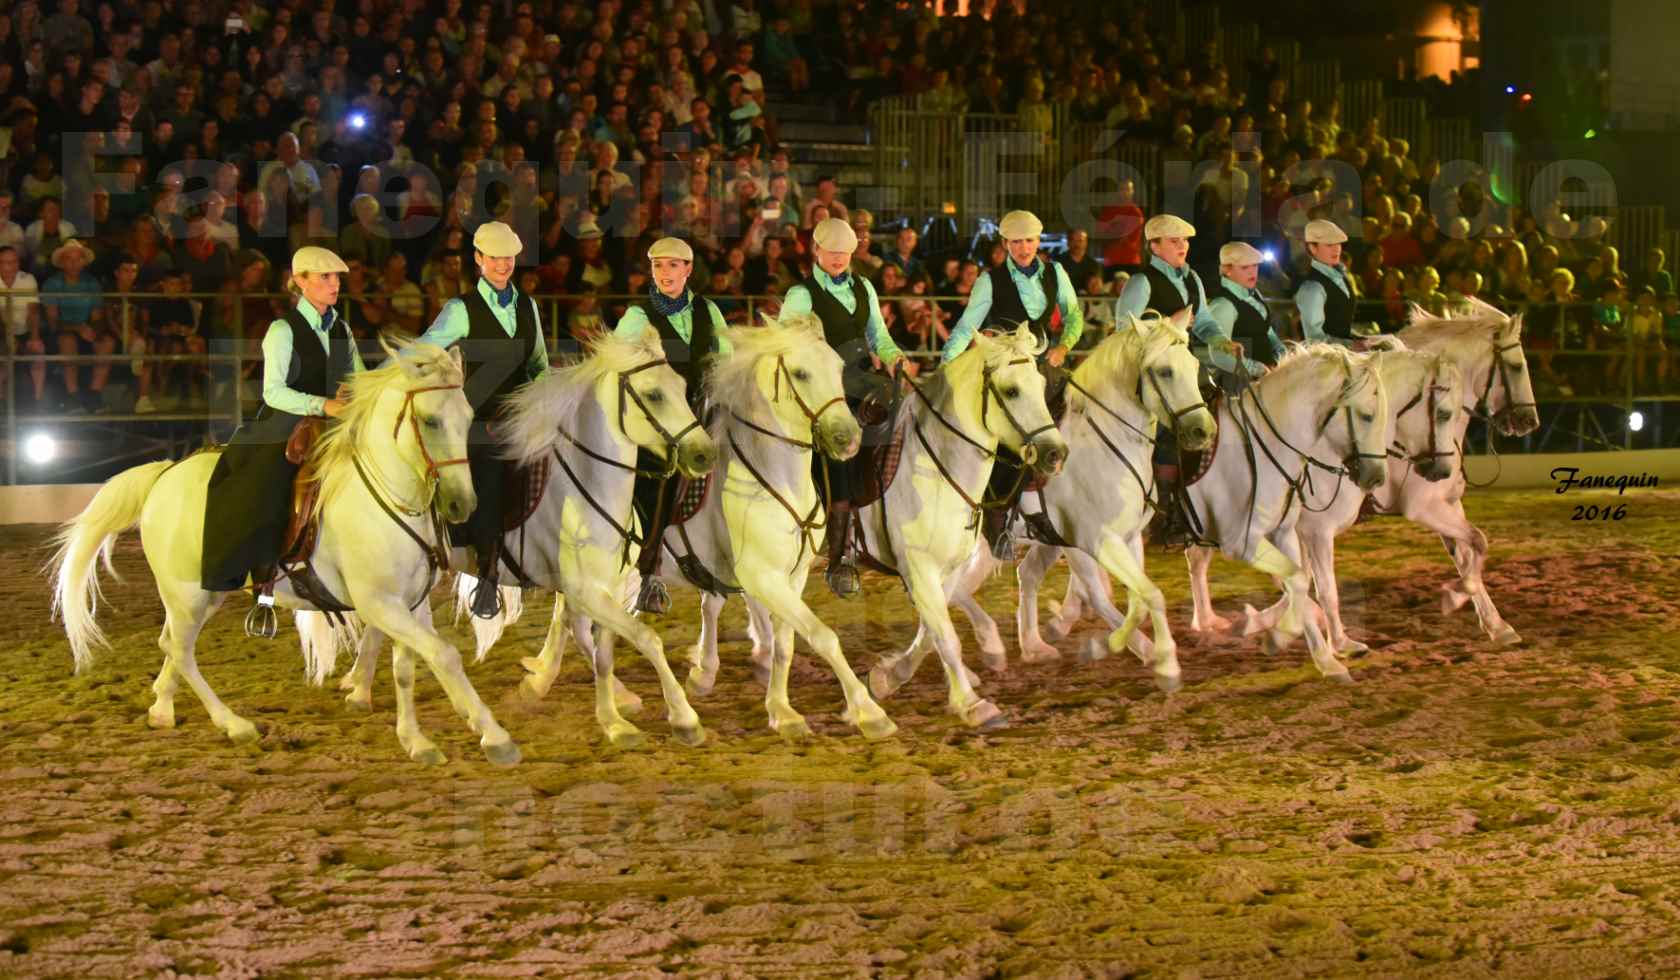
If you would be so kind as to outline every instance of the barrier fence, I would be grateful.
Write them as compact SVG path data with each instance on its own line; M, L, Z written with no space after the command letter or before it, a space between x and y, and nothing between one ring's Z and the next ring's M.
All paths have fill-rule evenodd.
M261 333L268 325L243 322L244 303L234 303L229 321L218 325L202 354L139 353L133 316L122 316L117 350L108 354L4 353L6 462L7 483L18 484L25 433L90 426L104 434L108 454L51 473L35 471L30 476L62 476L139 456L178 455L213 438L224 438L255 408L261 393ZM1680 401L1680 345L1667 350L1624 329L1619 333L1596 327L1591 304L1525 306L1524 344L1542 413L1542 430L1506 451L1622 449L1680 441L1680 409L1668 411L1667 404ZM574 336L565 325L581 304L597 302L611 323L618 307L642 297L537 295L548 350L557 358L577 353L588 336ZM51 410L67 369L88 374L100 364L112 367L100 411L71 413ZM941 353L938 333L917 332L894 323L895 340L920 367L935 365ZM1072 356L1075 361L1111 330L1113 296L1080 297L1090 316L1086 338ZM734 323L756 322L760 313L776 311L778 296L715 297ZM944 309L954 325L962 296L884 296L883 305L929 303ZM1384 301L1361 301L1356 317L1396 329L1395 309ZM1284 340L1301 337L1290 299L1270 299ZM165 411L134 411L142 372L156 372L151 385ZM39 364L47 371L48 405L31 404L19 389L33 388L32 369ZM107 306L122 310L165 294L106 294ZM382 354L372 333L357 339L365 361L376 361ZM356 299L342 298L339 307L354 330L360 326ZM1628 423L1637 411L1644 423L1642 437ZM177 293L169 299L218 297Z

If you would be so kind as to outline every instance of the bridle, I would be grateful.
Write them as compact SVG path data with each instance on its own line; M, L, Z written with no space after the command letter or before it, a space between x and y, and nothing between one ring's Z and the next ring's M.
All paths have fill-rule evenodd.
M1510 369L1502 357L1505 352L1514 349L1521 350L1521 341L1517 340L1502 345L1495 339L1491 342L1492 360L1481 393L1470 411L1471 416L1482 421L1490 427L1494 424L1495 414L1487 412L1487 408L1493 389L1496 372L1506 398L1506 404L1497 415L1508 417L1511 412L1525 408L1537 411L1537 404L1533 402L1510 402L1514 390L1509 375ZM1502 464L1491 431L1488 440L1489 451L1500 464L1494 476L1489 482L1477 484L1471 481L1463 465L1463 444L1457 447L1460 458L1460 470L1468 487L1476 489L1482 489L1497 483L1502 475Z
M1207 403L1198 396L1195 403L1180 409L1173 408L1157 378L1146 362L1140 360L1135 400L1148 412L1144 396L1145 377L1156 394L1159 405L1168 413L1167 426L1177 439L1180 434L1180 420L1186 415L1198 409L1208 409ZM1140 487L1146 505L1152 508L1159 508L1150 488L1125 454L1102 428L1093 415L1086 414L1086 421L1109 451L1126 467ZM1127 428L1149 445L1154 445L1156 438L1154 432L1145 432L1076 381L1070 372L1066 383L1090 403Z
M1421 389L1396 414L1396 423L1415 407L1426 402L1426 412L1428 435L1428 446L1426 451L1412 454L1401 441L1397 432L1393 446L1388 451L1389 457L1403 460L1414 466L1441 458L1455 456L1457 449L1439 450L1436 432L1436 418L1439 393L1451 391L1451 386L1441 384L1432 378L1430 382Z
M1273 437L1287 449L1297 455L1307 465L1300 477L1293 477L1277 459L1265 440L1256 440L1267 459L1301 499L1303 508L1314 513L1328 510L1339 496L1342 480L1351 477L1351 471L1361 459L1387 460L1388 452L1370 453L1360 451L1350 398L1364 385L1350 389L1353 380L1351 369L1343 386L1345 393L1331 405L1318 425L1313 443L1322 439L1340 406L1347 430L1350 452L1339 467L1324 463L1311 454L1291 444L1280 432L1261 398L1259 386L1249 386L1236 400L1237 410L1242 413L1245 428L1252 429L1252 423L1247 417L1245 398L1251 398ZM1331 500L1322 508L1312 508L1305 502L1314 491L1310 477L1314 466L1337 478L1337 484ZM1374 369L1368 369L1366 384L1374 379Z
M995 399L1001 412L1021 437L1021 459L1023 467L1011 492L1000 498L998 505L1013 498L1026 479L1026 468L1036 463L1037 451L1033 441L1038 435L1058 428L1053 421L1028 431L1009 409L1001 392L997 389L994 368L988 364L983 370L981 424L988 432L989 404ZM977 516L985 505L975 499L959 484L928 441L916 413L911 413L912 427L922 447L928 454L940 474ZM910 387L933 417L989 461L993 461L1000 455L996 449L988 449L942 414L918 384L911 382ZM1034 364L1031 358L1021 357L1006 362L1005 367Z
M643 371L669 364L666 359L661 358L619 373L617 383L619 397L618 402L618 423L620 432L624 432L626 396L633 401L648 423L664 442L664 471L658 475L662 478L668 478L675 473L677 466L677 447L690 431L700 427L701 423L698 418L673 435L665 429L630 382L632 376ZM568 439L583 447L568 435Z
M772 401L780 403L782 399L781 391L782 379L786 378L789 393L809 424L812 436L810 441L802 441L767 429L732 411L734 419L749 428L762 434L807 451L814 449L821 418L825 412L837 405L844 405L846 400L844 394L835 396L814 411L800 394L789 369L785 363L785 355L778 355L774 377Z

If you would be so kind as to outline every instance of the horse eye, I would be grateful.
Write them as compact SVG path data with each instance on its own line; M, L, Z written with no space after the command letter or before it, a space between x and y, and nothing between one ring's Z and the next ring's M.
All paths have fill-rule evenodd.
M1361 421L1369 424L1370 423L1374 422L1374 415L1370 413L1361 413L1360 416Z
M654 389L644 393L644 399L650 403L658 404L663 402L665 397L662 391L658 389Z
M433 430L437 430L441 428L441 420L436 416L428 416L423 421L423 425L427 428Z
M1442 423L1447 423L1451 421L1453 414L1450 410L1443 410L1437 413L1437 420Z
M1004 396L1009 399L1015 399L1020 393L1020 387L1012 385L1003 389Z
M803 382L809 380L810 375L803 367L793 370L792 375L795 380Z
M1172 368L1169 367L1156 368L1156 373L1159 377L1166 378L1170 378L1172 374Z

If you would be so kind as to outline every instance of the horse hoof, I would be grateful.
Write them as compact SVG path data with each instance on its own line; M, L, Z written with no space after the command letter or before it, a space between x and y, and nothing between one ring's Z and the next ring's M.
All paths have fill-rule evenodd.
M870 670L869 679L869 684L872 695L879 700L883 700L894 694L900 685L893 680L889 672L878 666Z
M614 702L621 715L633 717L639 716L644 711L642 699L638 695L625 691L615 695Z
M1106 659L1108 653L1106 645L1102 640L1092 637L1081 647L1078 659L1081 664L1090 664Z
M260 733L254 724L241 718L229 723L228 732L229 738L236 744L246 744L256 742L260 737Z
M338 683L338 689L348 691L354 690L357 686L355 673L352 671L345 674L340 677Z
M1024 663L1041 663L1054 661L1060 659L1061 655L1059 649L1044 642L1031 642L1023 646L1020 658Z
M174 728L176 723L174 715L172 711L165 715L149 711L147 717L147 722L150 727L158 729L170 729Z
M526 676L518 686L517 691L520 700L527 702L539 702L545 697L546 690L540 689L534 676Z
M445 754L435 746L430 746L410 754L413 761L424 766L439 766L448 762Z
M1352 685L1354 682L1354 677L1344 669L1338 672L1330 673L1324 675L1326 679L1343 685Z
M1156 685L1161 692L1168 694L1172 694L1180 690L1183 685L1182 676L1177 674L1169 675L1158 673L1154 675Z
M1002 711L989 701L981 700L971 707L963 716L966 723L978 731L987 732L997 731L1008 727L1009 721Z
M804 741L812 737L812 731L806 721L802 717L783 721L772 726L775 730L785 741L794 742Z
M702 725L697 720L691 727L681 727L673 725L672 733L675 740L688 747L698 747L706 741L706 733Z
M865 739L872 741L885 739L894 735L899 727L889 718L884 713L876 717L859 722L857 727Z
M984 669L996 674L1007 674L1008 666L1007 653L1002 650L994 651L980 650L980 658Z
M1370 647L1365 643L1348 638L1344 638L1343 642L1337 648L1338 653L1346 655L1356 655L1365 653L1369 651Z
M517 744L510 740L504 743L483 746L483 750L489 762L494 765L501 767L511 767L521 762L522 754Z
M1521 644L1523 641L1519 633L1507 624L1491 635L1492 642L1497 645L1504 646L1513 646Z
M715 680L705 680L702 673L697 669L689 673L684 685L686 693L693 699L702 699L710 695L715 685Z
M357 692L353 691L345 697L346 707L362 712L371 712L373 708L371 701L371 694L361 695Z
M639 749L645 743L646 737L641 731L632 727L625 727L606 731L607 739L612 746L618 749L625 750Z

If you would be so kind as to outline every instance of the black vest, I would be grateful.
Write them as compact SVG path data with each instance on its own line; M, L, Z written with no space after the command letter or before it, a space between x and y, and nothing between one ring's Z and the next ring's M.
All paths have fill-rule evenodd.
M707 359L718 352L715 324L707 301L699 294L691 294L689 308L691 312L691 340L684 341L667 317L657 311L651 301L638 304L659 335L666 360L687 383L687 400L692 408L698 407L704 396L703 382Z
M1272 366L1276 365L1276 356L1269 336L1270 324L1270 315L1263 315L1248 302L1235 294L1220 282L1213 286L1212 298L1224 297L1233 305L1237 315L1236 321L1233 326L1231 339L1243 346L1246 358ZM1191 349L1203 349L1207 345L1197 335L1191 334Z
M326 398L334 398L339 384L353 369L348 337L329 341L340 356L334 358L300 311L294 306L282 316L292 329L292 354L286 377L286 386L306 394ZM264 438L284 440L300 417L276 410L263 401L258 410L254 421L261 429ZM335 362L342 366L340 370L332 370ZM335 312L335 324L342 321Z
M1320 284L1325 295L1323 331L1327 336L1349 340L1353 339L1351 328L1355 306L1354 300L1342 287L1315 267L1310 267L1302 286L1307 282L1316 282Z
M458 344L462 352L466 376L465 393L478 418L487 419L498 413L504 400L517 388L529 380L526 368L540 339L535 315L527 298L515 289L516 333L510 338L478 289L474 287L460 296L468 315L469 332Z
M1184 284L1189 300L1181 298L1177 287L1167 275L1151 263L1144 266L1143 272L1150 285L1150 296L1146 308L1157 311L1164 317L1169 317L1188 306L1194 315L1199 313L1206 300L1199 278L1187 270Z
M854 275L851 280L856 310L849 312L819 284L814 275L802 282L810 298L813 312L821 321L827 343L840 355L847 370L860 369L868 371L871 367L867 328L870 316L870 302L869 295L862 282Z
M992 292L991 305L983 326L1013 330L1023 323L1027 323L1035 337L1053 346L1065 323L1059 323L1052 329L1051 322L1057 309L1059 277L1054 266L1039 260L1043 264L1041 282L1047 305L1037 319L1029 319L1021 296L1008 267L1012 259L1006 259L1004 264L988 271Z

